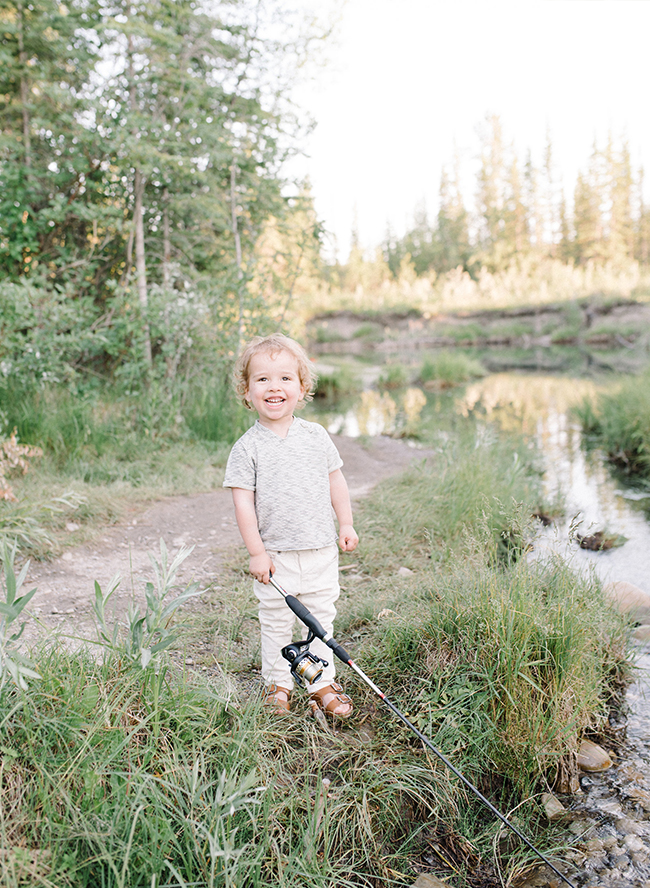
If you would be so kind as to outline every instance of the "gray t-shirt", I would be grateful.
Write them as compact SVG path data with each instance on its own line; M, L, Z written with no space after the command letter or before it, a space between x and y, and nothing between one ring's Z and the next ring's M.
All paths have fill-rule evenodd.
M285 439L281 438L258 421L234 444L228 460L223 486L247 489L255 491L255 506L259 531L265 547L272 551L281 551L320 548L331 545L337 540L330 494L329 474L343 465L340 455L326 430L318 424L295 417Z

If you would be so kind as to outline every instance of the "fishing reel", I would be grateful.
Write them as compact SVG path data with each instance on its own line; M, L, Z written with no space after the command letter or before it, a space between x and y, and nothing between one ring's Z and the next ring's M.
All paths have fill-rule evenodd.
M291 673L298 683L303 686L314 683L320 679L324 668L329 665L327 661L313 654L309 649L309 645L316 636L310 631L306 640L294 642L282 648L282 655L291 665Z

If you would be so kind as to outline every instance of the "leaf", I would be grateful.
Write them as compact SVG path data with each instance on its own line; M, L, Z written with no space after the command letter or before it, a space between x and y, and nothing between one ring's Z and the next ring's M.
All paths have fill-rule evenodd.
M17 613L20 614L35 594L38 589L34 588L30 592L19 598L14 602L14 607L17 608Z

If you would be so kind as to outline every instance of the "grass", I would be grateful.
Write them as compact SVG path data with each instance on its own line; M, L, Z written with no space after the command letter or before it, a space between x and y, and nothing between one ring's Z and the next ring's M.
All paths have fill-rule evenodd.
M454 325L441 325L436 328L436 334L441 337L449 338L457 342L472 342L479 341L485 338L486 332L484 327L477 323L473 322L463 322L462 324Z
M409 381L409 373L407 369L403 364L397 363L388 363L383 367L378 380L378 387L382 389L392 389L401 388L407 385Z
M362 323L353 333L353 339L364 339L370 342L379 342L383 340L384 336L384 329L380 323L372 322Z
M19 588L2 603L0 710L0 885L68 888L261 888L309 883L319 888L411 885L419 872L435 872L456 888L493 888L521 875L533 861L526 848L498 843L500 826L349 673L339 675L355 698L356 714L335 736L321 733L299 702L288 717L273 718L261 709L257 686L258 628L243 556L220 572L219 582L199 608L174 612L165 595L173 590L172 568L161 551L157 583L146 588L147 614L132 611L115 634L104 616L106 595L99 590L94 605L101 633L73 653L55 637L43 641L21 665L23 683L7 679L7 657L16 660L23 600ZM627 679L627 626L605 601L598 583L557 561L536 565L527 558L535 534L531 514L544 509L535 454L522 441L476 419L441 422L436 416L435 456L377 487L360 509L356 523L363 542L345 579L335 632L365 671L500 810L517 809L517 823L542 851L574 840L544 820L537 798L571 772L579 739L605 731L609 704ZM140 455L143 484L196 483L219 475L218 449L157 433ZM88 457L82 447L66 462L47 455L16 483L23 507L29 484L42 493L45 480L82 484L74 474ZM140 490L132 473L113 483L134 497ZM200 668L190 671L183 665L188 648ZM201 455L209 451L215 462L201 471ZM107 466L120 464L107 444ZM190 469L173 468L182 454ZM136 471L125 457L125 473Z
M497 850L498 823L436 762L431 760L403 727L351 673L340 676L356 700L356 717L334 736L321 733L299 702L289 716L277 719L262 711L251 672L257 661L257 630L250 584L237 562L219 574L224 587L208 594L204 607L168 621L164 602L174 583L163 551L145 615L131 614L116 635L105 622L102 593L95 600L102 642L71 653L53 637L31 651L31 661L40 678L27 677L27 687L6 684L0 694L3 757L0 763L0 882L10 888L35 885L80 888L275 886L309 883L320 888L410 885L419 871L434 871L459 888L500 885L494 854L505 879L514 879L532 860L524 848ZM625 678L625 627L604 602L598 585L558 563L538 567L527 562L530 510L539 503L539 477L527 449L469 426L440 445L435 465L423 464L375 489L358 516L363 543L340 603L336 634L373 679L496 805L508 809L518 804L518 824L542 849L563 844L561 828L545 825L536 797L552 784L584 731L602 727L608 699ZM164 651L172 630L184 633L181 645L208 638L200 670L181 668L185 654ZM414 573L406 578L395 575L397 566L409 566Z
M189 390L184 405L162 405L153 392L151 399L130 397L119 398L105 391L76 396L67 389L52 389L12 396L6 391L0 393L0 409L6 430L16 428L20 442L42 448L44 456L27 460L27 472L9 480L17 501L0 501L0 539L17 539L23 551L40 559L55 554L68 542L80 542L92 534L93 528L116 521L129 505L172 494L188 494L214 488L221 483L230 444L251 419L219 385ZM66 526L79 525L72 537Z
M612 390L602 393L595 399L586 400L574 411L589 439L604 451L611 462L628 474L646 480L650 479L650 371L646 371L636 377L628 377Z
M439 388L449 387L466 382L474 378L479 378L485 375L485 369L478 360L459 352L442 351L432 356L428 356L422 364L418 374L418 381L426 387Z
M423 557L443 564L461 556L461 550L468 548L467 533L481 533L493 564L516 557L525 546L530 515L546 508L541 491L541 477L533 455L523 443L500 435L492 428L487 432L462 424L447 433L437 444L438 453L435 460L417 464L402 475L388 480L379 487L372 498L372 513L367 519L373 538L373 560L391 572L401 566L414 567ZM364 502L364 515L368 508Z
M316 397L331 400L357 393L361 390L361 383L353 368L349 365L344 363L330 370L324 370L318 374L317 388L315 394Z

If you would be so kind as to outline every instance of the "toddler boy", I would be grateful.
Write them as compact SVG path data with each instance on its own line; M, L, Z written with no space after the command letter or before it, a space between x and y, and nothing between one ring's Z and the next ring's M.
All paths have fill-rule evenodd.
M339 593L337 535L331 508L339 521L338 543L343 551L353 551L357 545L347 484L341 471L342 459L324 427L294 416L294 410L312 398L316 377L304 349L295 341L281 334L254 338L239 356L235 369L236 390L246 406L259 414L256 423L233 446L226 468L224 487L231 487L238 527L250 556L249 570L255 579L254 590L259 602L261 637L262 675L266 685L265 702L277 712L289 711L293 684L289 663L282 657L281 649L291 642L295 617L278 592L268 585L271 572L281 586L301 601L319 621L327 633L332 633ZM307 686L312 704L343 719L352 713L352 701L336 681L332 651L318 638L310 644L314 654L330 662L319 681Z

